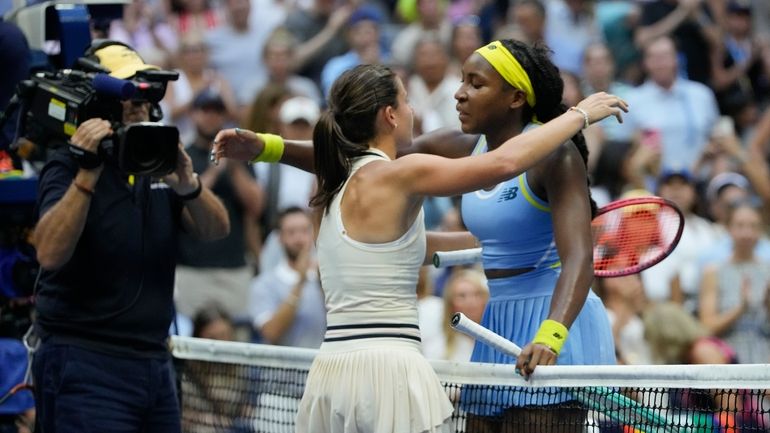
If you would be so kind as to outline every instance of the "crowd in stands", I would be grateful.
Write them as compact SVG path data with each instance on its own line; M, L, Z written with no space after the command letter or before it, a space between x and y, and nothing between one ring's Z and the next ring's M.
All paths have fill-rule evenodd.
M597 90L621 95L632 108L622 125L611 119L586 128L592 196L600 206L630 194L653 194L675 201L687 218L680 246L665 261L637 276L596 281L595 288L606 304L614 327L619 363L661 363L673 360L655 351L656 331L645 324L657 305L669 302L697 321L704 334L721 340L734 351L728 362L751 363L770 361L768 311L770 300L770 242L767 238L770 194L770 8L765 0L322 0L134 0L125 5L123 15L97 36L130 43L149 63L180 72L162 102L165 123L175 125L201 179L226 205L232 227L227 238L207 244L182 236L176 279L177 333L189 333L193 319L214 302L234 325L234 339L318 348L324 329L323 297L314 256L308 202L315 190L315 176L283 164L210 163L208 154L214 135L223 128L235 126L295 139L310 139L332 82L344 71L362 63L383 63L398 72L407 87L415 118L415 134L459 126L454 96L462 78L461 65L476 48L494 39L512 38L548 46L565 82L563 101L568 107ZM418 295L424 315L424 350L430 357L467 360L470 344L444 327L451 311L462 311L478 320L488 295L482 272L476 267L424 270ZM463 230L456 196L426 200L426 225L433 230ZM700 362L693 353L677 360Z
M207 157L214 135L222 128L239 127L295 139L310 139L332 83L341 73L359 64L382 63L397 71L406 83L415 118L415 136L440 128L459 128L454 95L461 82L461 64L475 49L495 39L510 38L548 45L565 83L563 102L569 107L592 92L606 91L627 99L631 109L621 125L612 118L586 128L592 196L600 206L630 194L658 195L675 202L685 214L686 222L680 245L665 261L637 276L595 280L594 289L607 306L614 333L619 364L705 363L770 363L770 212L770 3L765 0L132 0L102 36L134 46L147 63L179 71L180 79L170 84L162 104L165 123L175 125L201 179L224 203L230 216L230 236L209 244L181 237L175 296L178 317L171 332L205 337L317 348L323 342L325 314L307 202L315 191L315 177L287 165L223 161L214 166ZM473 342L447 328L448 315L459 310L478 322L489 294L482 270L475 266L444 269L424 268L418 292L424 353L431 358L469 360ZM425 204L426 225L432 230L463 230L456 197L428 199ZM686 321L672 337L660 324Z
M770 130L770 11L762 0L533 0L487 1L406 0L361 2L324 0L137 0L126 6L123 19L113 22L105 36L132 44L149 62L181 72L163 100L166 123L177 125L201 177L225 201L233 225L229 238L205 246L184 238L177 273L177 306L182 323L214 300L234 320L239 339L316 348L323 338L323 307L312 245L312 230L306 212L316 184L314 176L281 164L210 164L205 155L217 130L234 125L291 139L310 139L332 82L344 71L360 63L382 63L396 70L406 82L415 117L415 135L441 128L458 128L454 96L461 79L461 65L474 49L491 40L508 37L548 45L565 83L563 101L568 107L596 90L622 95L633 108L622 125L609 120L586 129L593 196L600 206L628 195L658 195L676 202L687 218L681 244L667 260L637 276L596 281L595 286L607 306L614 328L620 363L664 363L668 358L657 353L643 318L654 306L671 302L697 321L708 335L722 339L736 352L733 361L747 363L770 361L766 321L770 287L768 225ZM467 359L470 344L446 329L446 312L467 310L469 317L478 317L488 295L480 269L424 269L418 296L424 318L424 350L431 358ZM426 222L433 230L463 230L455 198L437 198L426 201Z

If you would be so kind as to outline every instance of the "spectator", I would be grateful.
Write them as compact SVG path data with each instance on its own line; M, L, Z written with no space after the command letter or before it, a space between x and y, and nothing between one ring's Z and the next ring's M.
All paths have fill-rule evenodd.
M432 265L425 265L420 268L417 281L416 288L418 319L418 324L420 332L422 354L431 359L431 354L436 352L436 348L443 344L444 334L444 303L443 299L435 294L434 287L433 273L434 269Z
M448 74L449 58L446 47L441 41L434 37L425 37L416 43L413 59L414 73L408 80L407 88L414 113L420 124L420 133L432 131L441 128L449 128L458 129L460 124L455 106L456 102L454 96L459 78L460 77Z
M746 151L742 156L745 162L744 169L758 195L761 197L766 207L770 200L770 166L767 165L770 160L770 109L765 109L764 113L760 116L753 134L748 143ZM766 220L768 212L766 208Z
M617 141L604 144L598 155L591 171L591 193L599 207L617 199L626 191L643 186L643 182L638 181L639 176L637 172L638 146L634 143L626 141ZM588 162L592 161L590 154Z
M17 88L17 84L28 77L30 66L30 50L25 36L19 27L14 24L6 22L0 19L0 63L7 66L0 69L0 111L5 111ZM14 113L6 113L10 116L0 130L0 153L7 148L16 137L18 111Z
M727 217L728 217L730 206L735 203L749 199L750 195L750 182L742 175L735 172L723 172L713 177L708 183L705 191L705 195L709 208L709 215L716 223L720 225L720 234L726 234Z
M649 43L644 51L644 66L649 78L644 84L630 92L627 99L634 108L625 125L642 136L643 143L660 149L661 154L661 169L684 167L693 170L708 144L719 114L713 91L703 84L677 76L677 58L673 40L668 37L661 37Z
M753 200L749 182L745 177L738 173L732 172L725 172L717 175L708 182L705 192L706 206L708 207L709 215L716 225L718 239L711 249L702 252L699 256L699 265L702 274L704 266L728 260L732 254L733 244L727 228L727 220L731 206L737 203ZM767 236L761 235L756 246L755 254L763 260L770 260L770 241Z
M475 50L482 45L481 32L479 25L479 18L476 16L468 16L456 21L453 27L451 42L450 57L450 70L449 74L461 76L461 69L462 65Z
M695 213L699 199L694 176L686 169L664 171L657 180L657 195L674 202L684 215L685 223L682 236L676 248L665 260L641 274L649 298L655 302L672 301L684 306L685 310L693 314L697 311L697 300L701 269L698 264L698 258L702 252L712 249L719 239L717 227L710 221Z
M256 407L259 396L255 388L258 380L251 367L233 364L190 360L183 363L180 369L183 396L181 422L185 433L210 433L215 432L244 433L253 432L253 423L257 415ZM235 333L233 322L227 313L215 302L203 306L193 317L194 328L193 337L225 341L233 341Z
M313 247L314 238L312 221L307 211L296 206L282 210L278 220L278 229L280 243L286 254L286 259L274 268L264 270L252 283L249 310L254 327L259 333L265 343L299 347L318 348L322 343L326 329L324 297L320 285Z
M344 53L347 49L347 45L343 37L338 34L346 25L352 12L356 9L357 2L348 0L344 1L342 5L335 9L335 0L314 0L311 9L297 8L288 15L285 23L286 27L300 44L295 55L295 67L299 74L312 79L320 89L322 70L329 60Z
M223 22L223 17L219 15L218 10L213 7L210 0L171 0L171 8L172 12L169 18L173 28L179 36L183 38L191 34L202 34L215 28Z
M737 362L734 350L723 340L710 336L709 332L701 325L695 317L685 311L680 305L668 302L651 305L643 315L645 330L645 337L650 345L655 363L660 364L732 364Z
M233 89L237 89L236 98L239 105L247 105L255 98L259 82L264 82L267 75L267 70L262 60L261 54L269 35L281 22L266 20L256 23L250 22L251 0L225 0L227 21L206 34L205 40L209 49L211 65L221 73Z
M641 2L627 1L601 1L596 3L596 15L601 27L605 42L613 60L616 72L615 76L620 81L631 84L637 84L642 82L643 76L640 65L641 54L634 41L634 37L641 15Z
M417 42L423 37L427 35L432 35L440 40L445 46L449 46L451 40L452 26L447 16L444 3L440 0L417 0L418 21L410 24L399 32L394 39L391 45L391 51L394 61L400 64L409 64L413 54Z
M726 220L728 232L732 240L732 251L729 258L708 266L704 271L700 292L699 311L701 322L712 333L724 339L735 349L739 363L766 363L770 358L770 342L763 333L768 319L764 304L765 298L770 282L770 262L759 258L754 252L763 230L761 215L757 208L744 201L731 207Z
M254 168L258 178L264 180L266 191L268 195L267 204L264 211L266 215L266 228L271 231L276 225L277 216L281 210L290 207L299 207L307 209L310 198L315 189L315 176L291 166L283 164L256 163ZM282 103L279 112L279 134L286 139L297 140L308 140L312 139L313 130L320 116L320 108L313 100L300 96L294 96Z
M209 156L215 134L227 125L226 107L220 94L208 89L197 95L193 101L192 118L198 135L188 148L194 170L200 173L200 180L204 186L212 190L221 200L227 210L231 228L228 236L215 242L203 243L186 234L180 234L176 273L176 303L178 311L190 317L205 304L218 300L229 315L235 318L245 318L247 313L248 289L252 273L246 262L247 246L244 230L244 220L248 218L256 219L262 210L263 192L255 180L253 173L245 163L227 161L216 165L210 162Z
M562 70L566 70L578 76L582 75L582 58L584 50L589 44L603 41L603 34L594 16L594 0L547 0L546 9L545 41L553 51L553 63Z
M218 302L212 302L202 305L200 309L196 310L195 314L192 316L193 330L192 336L198 338L211 339L225 341L233 341L235 333L232 320L225 310Z
M597 278L594 283L593 288L604 303L612 329L615 343L615 349L619 364L641 365L650 364L652 360L650 348L644 336L644 325L641 316L647 304L647 298L645 294L645 288L638 274L609 278Z
M282 209L293 207L308 209L310 199L316 188L316 180L314 175L286 164L279 164L257 163L254 168L258 178L262 180L266 190L266 204L262 216L262 227L267 235L260 259L260 269L265 270L272 269L285 259L284 249L280 244L275 230L279 214ZM294 140L312 140L313 130L320 116L320 110L318 106L313 100L298 96L286 100L281 106L279 114L280 127L279 132L282 137Z
M582 92L586 95L601 91L617 95L626 99L633 90L630 86L615 79L616 74L615 61L606 44L602 43L592 43L585 48L582 59L583 80L581 84ZM614 123L603 121L595 124L601 131L604 140L619 141L627 141L632 139L632 134L630 134L628 128L624 128L616 122Z
M697 320L680 306L674 303L663 303L652 306L644 313L645 333L658 363L669 364L737 364L736 352L727 342L710 334ZM753 416L754 408L762 404L758 396L736 390L669 389L666 410L681 411L706 418L710 424L709 428L718 431L734 430L741 431L761 430Z
M513 3L511 11L513 23L520 29L524 37L524 41L531 44L538 42L544 42L546 38L546 8L541 0L523 0Z
M380 41L380 27L384 21L380 12L372 6L365 5L358 8L350 17L347 24L347 38L350 49L347 53L330 59L325 65L321 74L321 85L324 95L328 95L332 83L344 72L360 64L377 64L384 63L388 58L388 54L382 52Z
M136 0L125 4L122 19L111 22L108 35L109 39L119 41L131 46L149 63L166 67L177 48L178 39L171 26L166 23L160 10L156 10L147 0Z
M247 116L242 122L245 128L272 133L279 133L281 127L279 115L282 104L293 95L290 92L285 86L269 84L259 92L249 108Z
M477 269L456 269L446 283L443 294L444 304L442 327L443 331L441 344L436 347L431 355L426 353L426 357L462 362L469 361L474 348L475 340L452 329L450 323L453 314L457 312L462 313L475 322L480 324L489 296L489 291L484 274Z
M197 132L191 118L192 104L194 96L208 89L220 94L225 105L229 119L238 119L238 108L234 93L228 82L215 70L208 65L208 49L200 35L188 34L182 38L176 57L177 71L179 75L178 80L169 83L163 102L164 108L164 120L167 124L176 125L180 132L180 140L184 143L189 144L195 139Z
M35 411L35 405L31 390L23 388L15 388L26 380L26 373L28 361L28 353L21 341L15 338L7 338L4 334L0 339L0 433L32 433L34 427ZM2 318L11 317L5 310ZM0 297L4 305L7 300Z
M724 35L716 46L712 58L712 86L715 90L722 112L729 115L735 100L745 99L756 100L765 99L768 89L768 71L764 69L762 58L762 48L752 29L750 0L728 0Z
M285 27L277 27L269 37L264 49L263 58L268 71L267 80L258 86L260 90L268 83L272 85L282 85L295 95L313 99L320 106L323 102L319 87L311 79L295 74L295 60L297 49L296 41Z
M709 85L711 78L711 65L710 61L711 45L717 42L716 37L716 27L708 13L719 12L711 10L704 0L653 0L642 4L642 14L635 38L636 44L639 49L645 51L654 43L662 37L666 36L675 41L675 45L680 50L677 54L678 74L687 79Z

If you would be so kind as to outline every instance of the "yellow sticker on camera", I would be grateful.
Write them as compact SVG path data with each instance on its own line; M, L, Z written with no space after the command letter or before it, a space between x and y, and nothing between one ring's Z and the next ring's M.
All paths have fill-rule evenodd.
M64 132L67 136L73 136L77 128L74 124L69 122L65 122L63 126Z

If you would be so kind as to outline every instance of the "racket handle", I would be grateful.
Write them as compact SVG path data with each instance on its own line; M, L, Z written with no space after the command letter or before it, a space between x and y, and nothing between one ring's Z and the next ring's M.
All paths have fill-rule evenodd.
M451 266L473 264L481 262L481 248L468 249L451 251L438 251L433 254L433 263L436 268L447 267Z
M517 358L521 352L521 348L514 343L473 321L462 313L456 313L452 316L451 323L452 328L488 345L503 353Z

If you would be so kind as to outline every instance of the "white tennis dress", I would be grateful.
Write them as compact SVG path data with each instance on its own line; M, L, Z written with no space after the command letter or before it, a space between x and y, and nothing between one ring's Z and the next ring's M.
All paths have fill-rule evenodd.
M327 310L327 330L324 342L311 367L296 422L298 433L397 433L448 432L453 408L434 371L421 353L415 287L426 250L426 239L422 210L408 231L398 240L381 244L369 244L356 241L347 236L341 216L340 202L346 190L347 182L334 199L322 220L317 243L321 277ZM384 153L372 148L372 154L355 159L351 174L367 163L387 157Z

